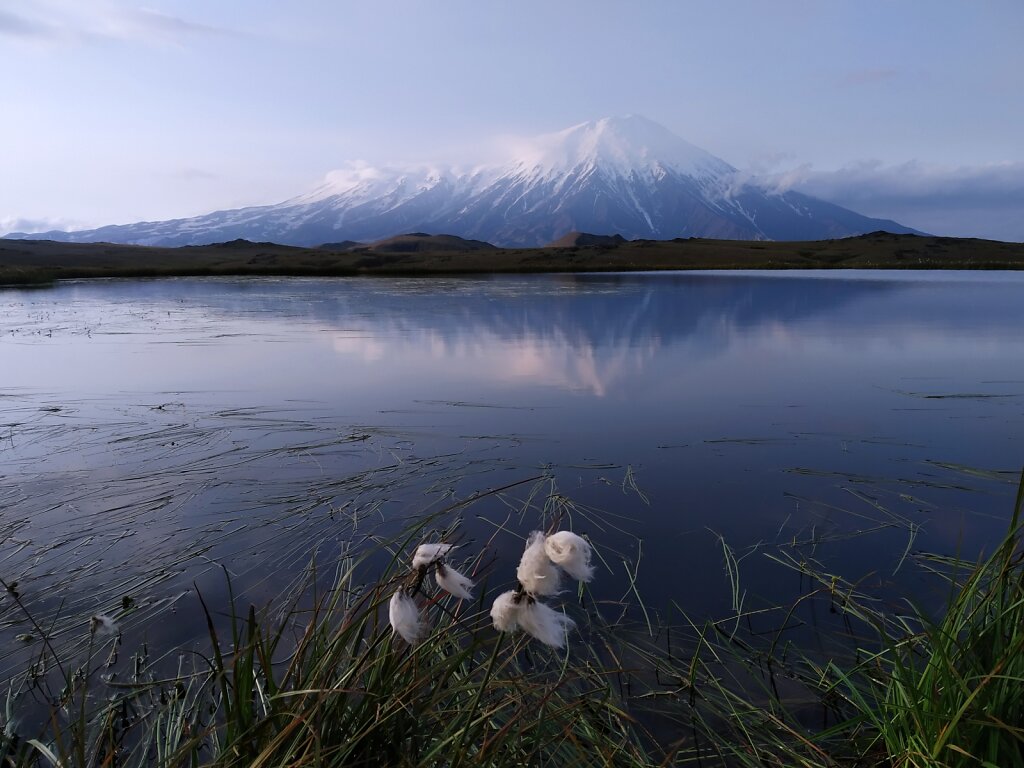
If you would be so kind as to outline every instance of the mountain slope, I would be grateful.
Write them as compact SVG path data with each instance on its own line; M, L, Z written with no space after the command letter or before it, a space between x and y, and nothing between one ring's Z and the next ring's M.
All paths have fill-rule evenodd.
M683 237L795 240L842 237L881 230L905 234L913 231L894 222L870 218L797 192L775 192L747 184L739 186L737 169L641 116L599 119L533 140L512 162L464 171L446 168L381 169L358 166L329 174L325 183L308 194L274 205L222 211L192 218L111 226L79 232L16 233L9 237L37 237L76 242L106 241L152 245L200 244L241 238L305 246L344 240L372 241L412 231L451 235L507 246L539 246L573 231L651 239Z

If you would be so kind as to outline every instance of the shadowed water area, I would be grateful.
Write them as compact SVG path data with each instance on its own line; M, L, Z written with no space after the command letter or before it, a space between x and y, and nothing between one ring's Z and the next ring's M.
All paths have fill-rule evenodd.
M490 591L509 588L525 534L546 522L527 505L539 486L562 493L541 512L562 513L596 544L600 560L595 591L610 602L643 603L654 617L675 605L695 617L728 613L737 601L785 602L799 590L796 576L761 555L767 545L798 541L835 572L893 594L928 600L906 558L920 550L975 553L997 541L1007 522L1024 452L1024 277L1018 273L940 273L851 272L522 276L452 279L190 279L72 282L45 290L0 290L0 576L18 592L0 602L0 669L5 680L40 654L26 611L64 648L86 641L88 616L102 611L122 619L127 645L187 646L206 632L195 589L214 607L227 604L226 573L239 599L261 605L289 589L315 559L326 564L417 517L494 487L515 486L456 512L465 552L490 551L483 577ZM721 541L736 557L743 593L733 592Z

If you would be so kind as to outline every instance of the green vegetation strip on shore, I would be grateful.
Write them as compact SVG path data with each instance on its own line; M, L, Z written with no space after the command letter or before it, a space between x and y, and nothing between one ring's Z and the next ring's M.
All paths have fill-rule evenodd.
M1024 244L971 239L877 233L837 240L789 242L735 241L700 238L626 241L617 244L519 249L498 248L446 236L411 235L349 249L305 248L242 240L208 245L172 248L112 244L0 239L0 286L49 284L56 280L107 277L132 277L278 275L307 276L402 275L721 269L1024 269ZM408 238L420 239L411 248Z

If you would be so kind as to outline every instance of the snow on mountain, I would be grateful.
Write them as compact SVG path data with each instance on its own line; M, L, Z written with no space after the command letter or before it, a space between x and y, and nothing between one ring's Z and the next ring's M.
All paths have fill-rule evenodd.
M627 177L633 173L656 173L667 170L697 178L718 177L734 173L735 169L718 158L676 136L662 126L641 116L632 115L619 118L606 118L577 125L557 133L539 137L533 141L533 152L528 151L519 159L518 167L531 170L536 169L547 175L566 172L590 165L610 174Z
M451 178L451 172L447 168L431 166L404 168L377 168L364 163L353 163L346 167L329 172L322 185L307 193L283 202L283 206L311 205L331 198L338 202L390 197L399 202Z
M890 221L873 219L799 193L772 191L741 182L737 169L642 116L627 116L586 122L527 142L508 163L462 170L444 167L378 168L359 163L329 173L322 185L306 194L275 205L221 211L187 219L110 226L88 231L7 235L74 241L104 241L160 245L200 244L241 238L309 246L339 240L375 240L410 231L451 234L507 246L541 246L573 231L656 239L697 236L743 239L813 239L848 236L881 229L893 232L913 231Z

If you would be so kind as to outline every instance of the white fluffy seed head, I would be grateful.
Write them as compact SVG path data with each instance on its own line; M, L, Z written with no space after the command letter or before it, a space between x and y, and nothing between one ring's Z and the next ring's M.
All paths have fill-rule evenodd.
M392 629L411 645L417 643L421 638L424 632L424 626L421 620L419 610L415 602L401 587L392 597L389 604L389 618Z
M418 568L438 561L445 557L454 547L452 545L443 543L433 543L431 544L423 544L417 547L413 559L413 567Z
M575 627L575 622L563 613L552 609L540 601L533 601L523 606L518 615L518 622L522 629L539 641L554 648L563 648L567 641L567 633Z
M119 633L120 629L116 621L112 618L103 614L92 615L90 622L90 631L95 634L103 636L116 635Z
M583 538L570 531L559 531L545 538L544 544L546 554L550 560L564 570L573 578L579 581L588 582L593 578L594 569L590 562L592 551L590 544Z
M542 532L533 531L528 538L526 547L517 569L517 578L527 592L533 595L554 595L559 591L560 583L560 573L549 558L545 550L545 537Z
M435 573L435 579L439 587L456 597L463 599L472 599L471 590L474 585L470 579L451 567L437 562Z
M507 591L498 596L493 603L490 613L495 629L501 632L514 632L519 626L518 617L526 597L521 598L523 602L516 602L516 591Z

